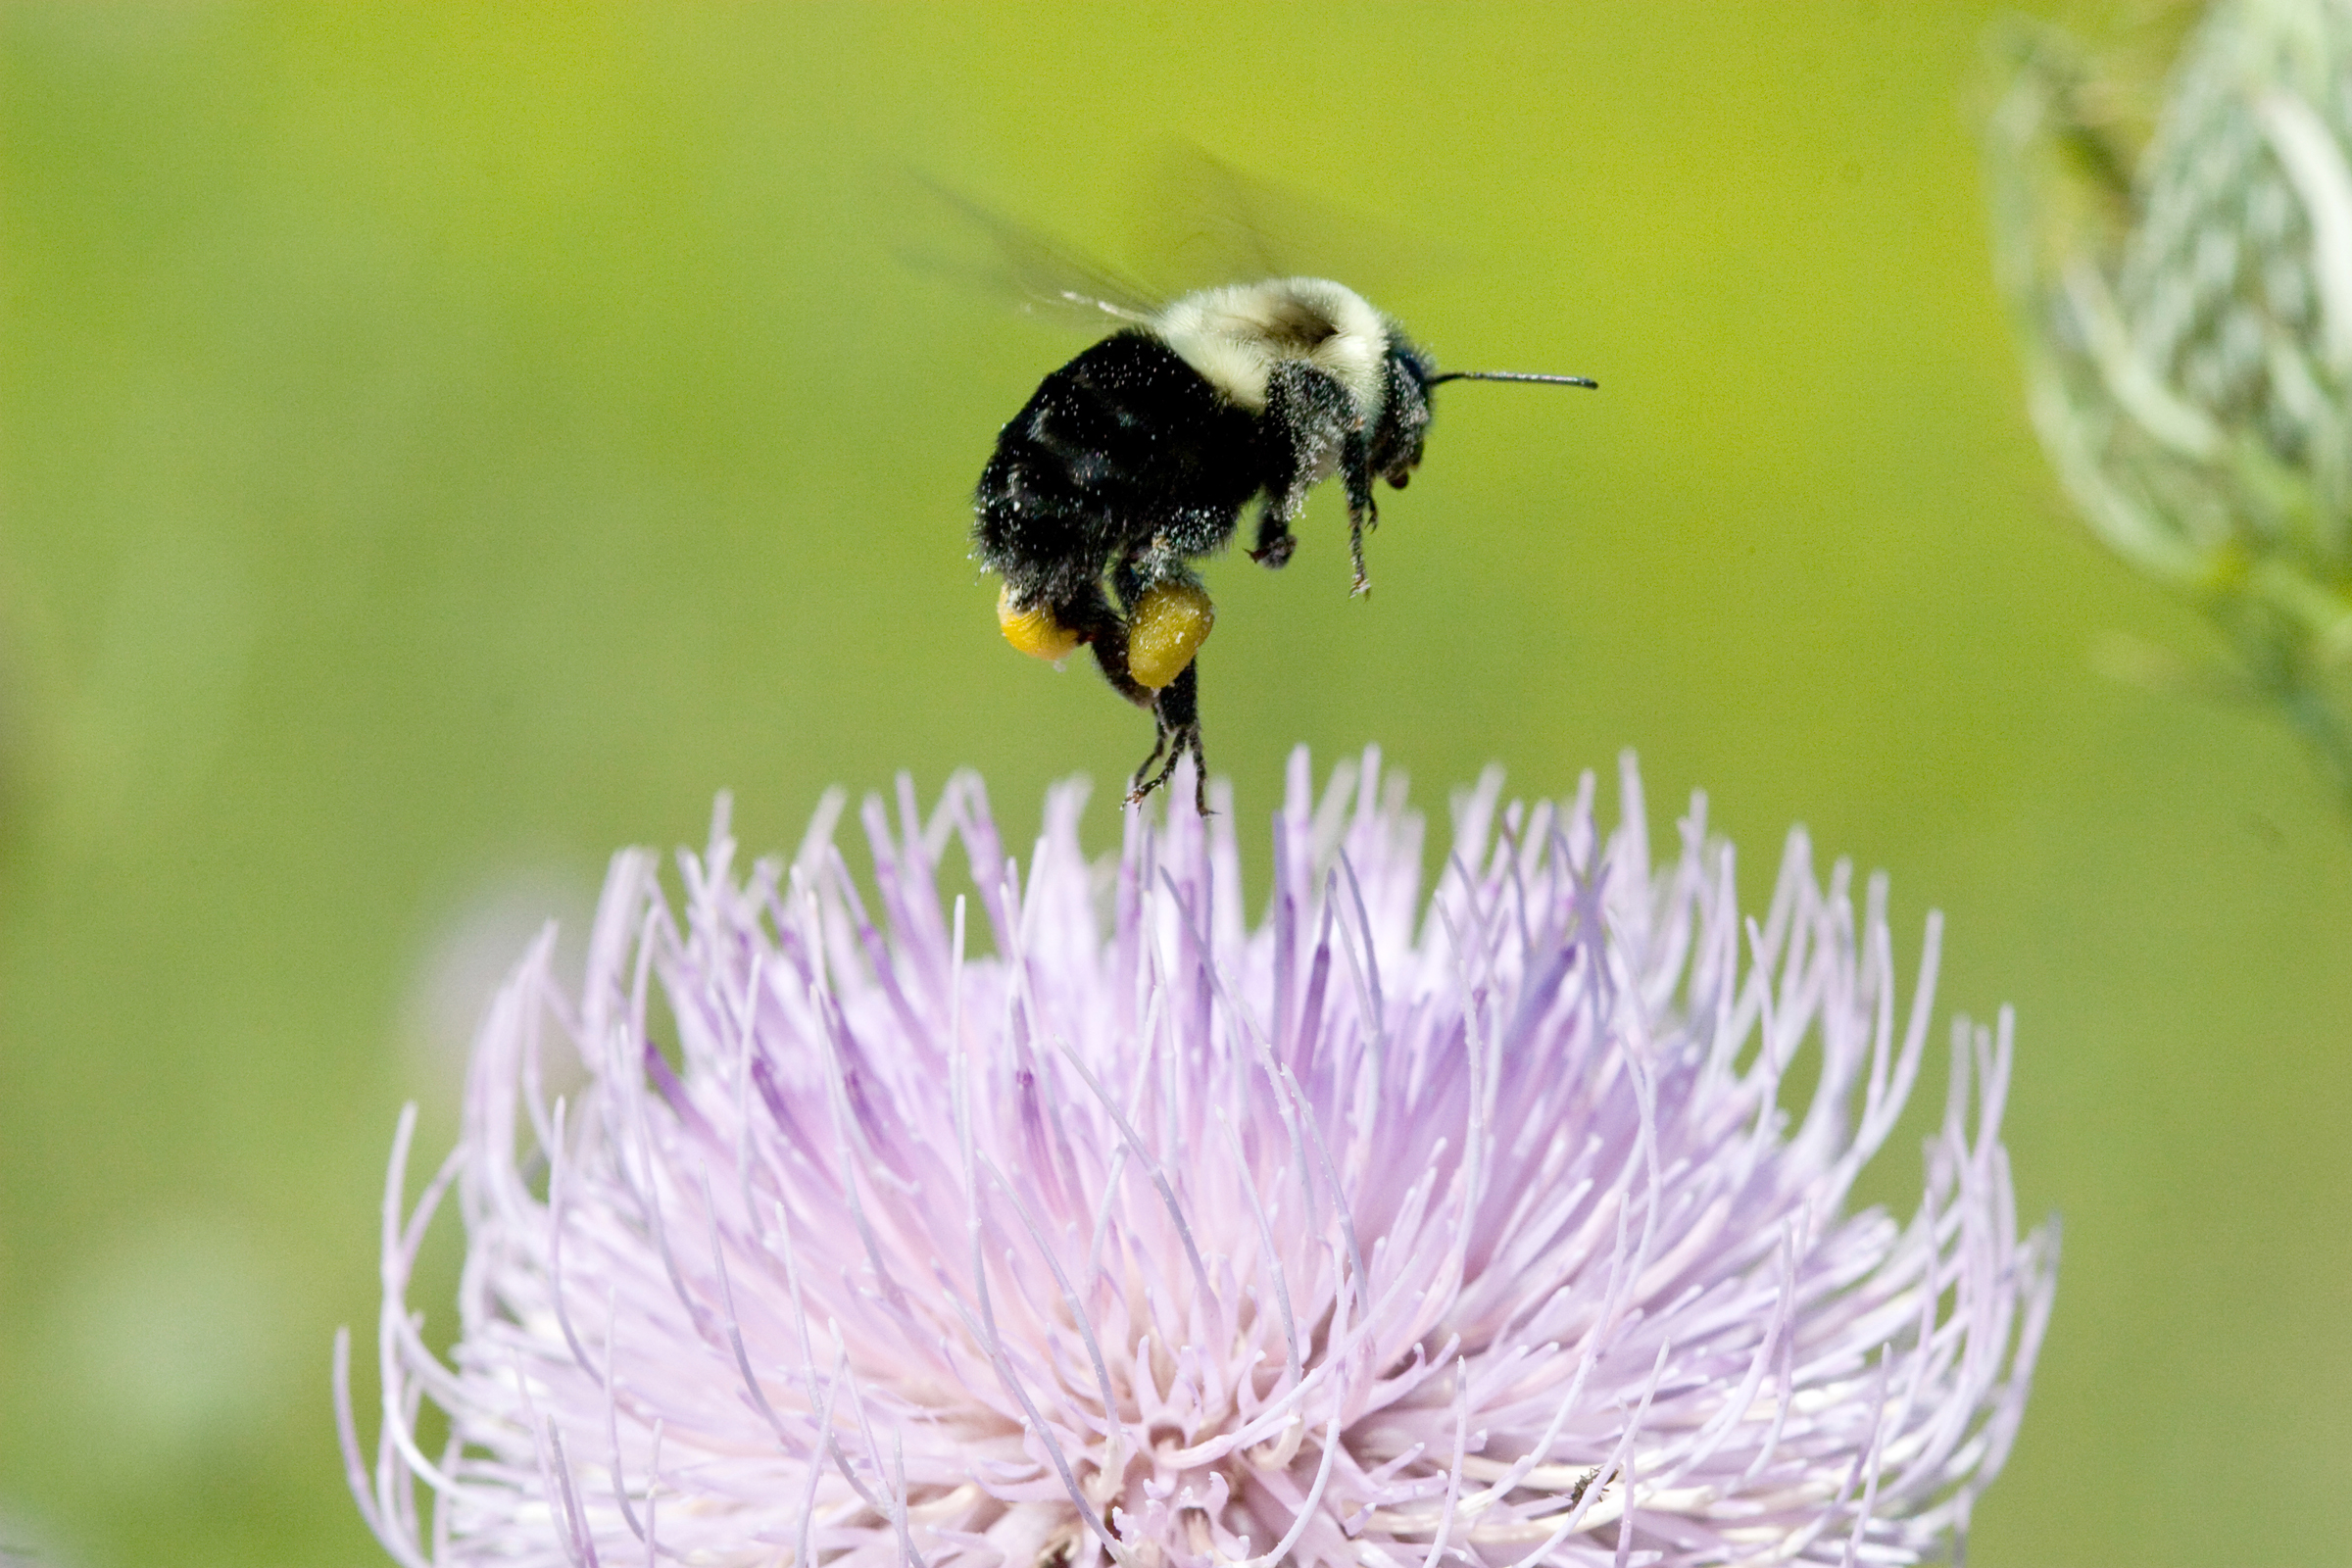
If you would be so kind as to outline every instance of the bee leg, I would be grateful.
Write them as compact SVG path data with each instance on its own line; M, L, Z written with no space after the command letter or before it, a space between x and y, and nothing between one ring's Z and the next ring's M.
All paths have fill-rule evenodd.
M1132 778L1127 803L1136 804L1166 783L1188 754L1196 765L1196 808L1205 815L1205 771L1200 736L1196 652L1212 621L1187 613L1188 607L1206 612L1206 595L1165 536L1157 536L1112 568L1110 586L1128 616L1152 620L1154 596L1172 593L1180 608L1170 612L1164 603L1157 626L1123 621L1116 644L1127 664L1114 673L1102 645L1096 652L1112 683L1154 713L1154 747ZM1192 627L1192 635L1171 637L1170 618ZM1177 657L1185 662L1171 677L1164 667ZM1149 646L1135 649L1129 632ZM1166 683L1155 687L1144 684L1154 677ZM1139 658L1147 668L1135 668Z
M1289 562L1296 548L1296 540L1290 529L1291 520L1301 511L1311 480L1311 466L1301 471L1301 464L1307 460L1293 447L1286 449L1269 483L1258 520L1255 546L1248 552L1253 562L1277 570ZM1277 420L1276 429L1284 429Z
M1349 513L1350 530L1349 543L1352 573L1351 598L1368 595L1370 587L1364 564L1362 540L1365 532L1377 526L1378 518L1370 469L1368 444L1360 424L1350 429L1343 442L1341 466Z
M1107 683L1133 704L1153 713L1155 728L1154 747L1132 778L1127 803L1136 804L1166 782L1187 751L1195 758L1198 776L1205 778L1200 760L1196 683L1190 666L1167 687L1156 692L1136 680L1130 670L1128 623L1097 585L1090 585L1087 592L1053 607L1054 617L1084 638ZM1204 795L1197 791L1197 806L1204 809Z
M1128 805L1139 802L1162 781L1155 777L1149 785L1142 782L1166 752L1169 731L1155 722L1155 736L1153 748L1131 778L1131 789L1127 799Z
M1348 432L1360 424L1352 398L1335 378L1306 362L1292 360L1277 365L1267 378L1265 427L1271 449L1253 560L1276 568L1288 562L1296 546L1289 525L1301 513L1312 486L1332 471Z
M1289 521L1280 509L1276 500L1270 497L1261 512L1255 545L1247 552L1253 562L1276 570L1288 564L1296 548L1296 540L1289 528Z
M1051 604L1053 619L1070 630L1088 647L1104 678L1125 699L1148 711L1155 708L1156 694L1137 682L1130 672L1128 625L1123 615L1113 607L1099 583L1088 583L1083 590Z
M1166 783L1188 755L1196 769L1196 811L1202 816L1209 814L1205 802L1205 765L1198 712L1197 661L1158 693L1154 712L1156 728L1154 748L1134 776L1126 802L1136 805Z

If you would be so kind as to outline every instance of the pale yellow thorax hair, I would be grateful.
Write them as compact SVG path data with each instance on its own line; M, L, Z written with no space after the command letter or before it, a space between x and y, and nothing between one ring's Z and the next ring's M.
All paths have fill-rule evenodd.
M1183 296L1166 307L1153 325L1165 342L1220 393L1252 413L1265 410L1269 372L1284 360L1301 360L1326 372L1348 392L1367 427L1377 421L1386 396L1382 367L1390 333L1383 316L1352 290L1325 278L1294 277L1216 287Z

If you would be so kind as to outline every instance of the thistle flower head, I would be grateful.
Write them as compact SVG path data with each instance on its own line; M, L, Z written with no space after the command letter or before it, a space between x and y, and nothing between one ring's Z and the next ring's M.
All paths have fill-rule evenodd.
M1078 846L1083 786L1056 789L1026 869L1005 856L977 779L958 777L926 821L902 782L898 815L869 799L870 892L859 890L821 817L796 858L738 867L723 809L673 908L642 851L615 858L577 997L556 987L543 942L504 988L478 1039L463 1141L412 1210L403 1198L412 1117L397 1138L384 1218L380 1441L362 1454L339 1349L338 1396L352 1484L370 1526L403 1564L812 1564L1016 1568L1907 1561L1949 1548L2010 1446L2051 1297L2054 1238L2018 1236L1999 1128L2010 1031L1960 1030L1921 1203L1907 1220L1845 1206L1855 1175L1889 1133L1924 1060L1937 941L1931 921L1916 988L1903 999L1878 880L1857 911L1842 861L1822 886L1797 834L1760 922L1740 914L1731 857L1694 802L1673 862L1654 867L1631 761L1616 832L1595 829L1591 778L1574 804L1499 807L1496 777L1455 800L1453 847L1422 897L1422 827L1370 753L1316 797L1301 755L1273 826L1273 890L1260 922L1245 921L1231 815L1127 812L1120 855L1091 862ZM469 1240L454 1349L436 1357L405 1294L435 1202L454 1187ZM550 1102L550 1054L576 1053L587 1088ZM977 894L946 904L938 878L959 842ZM449 1430L426 1453L418 1414L429 1400Z
M1996 257L2026 356L2034 423L2061 478L2097 536L2135 568L2204 608L2229 635L2236 662L2215 680L2230 693L2278 702L2316 747L2352 803L2352 0L2228 0L2212 7L2184 46L2144 150L2130 149L2116 105L2130 90L2065 35L2043 27L2020 33L2015 70L1987 129Z

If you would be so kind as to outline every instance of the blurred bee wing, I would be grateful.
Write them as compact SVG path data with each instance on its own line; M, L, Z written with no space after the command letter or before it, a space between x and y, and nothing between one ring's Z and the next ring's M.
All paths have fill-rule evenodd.
M1336 278L1377 300L1404 291L1412 282L1459 270L1435 244L1307 192L1244 171L1190 141L1173 141L1153 160L1137 220L1138 254L1162 259L1171 296L1198 287L1268 277L1310 275Z
M1106 322L1144 324L1155 318L1162 302L1151 289L1066 244L1030 228L918 172L911 176L962 228L986 240L985 257L962 261L913 252L904 253L904 259L920 270L939 272L1007 300L1021 311L1063 320L1067 324L1101 330Z

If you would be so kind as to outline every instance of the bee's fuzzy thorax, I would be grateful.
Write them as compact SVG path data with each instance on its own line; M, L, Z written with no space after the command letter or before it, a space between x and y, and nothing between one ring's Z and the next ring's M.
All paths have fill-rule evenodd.
M1300 360L1327 373L1348 392L1367 426L1377 421L1385 400L1383 362L1392 336L1386 318L1357 293L1327 278L1290 277L1205 289L1174 300L1161 314L1152 328L1221 394L1253 413L1265 409L1269 373L1283 360Z

